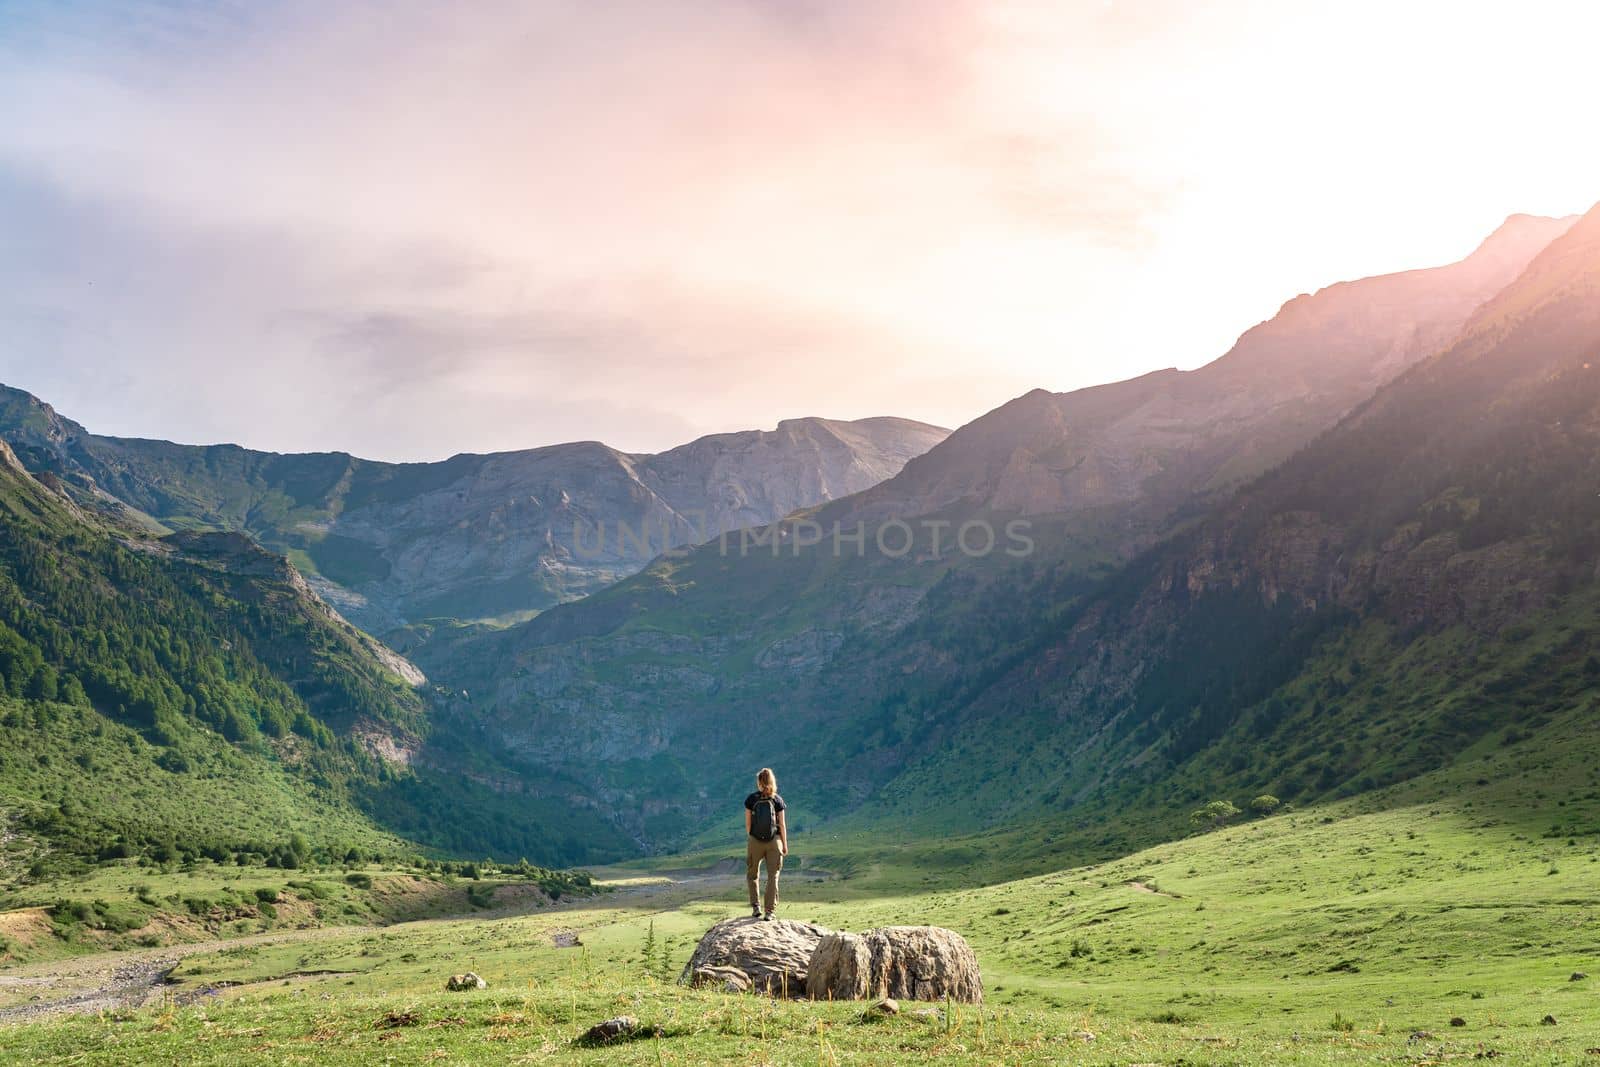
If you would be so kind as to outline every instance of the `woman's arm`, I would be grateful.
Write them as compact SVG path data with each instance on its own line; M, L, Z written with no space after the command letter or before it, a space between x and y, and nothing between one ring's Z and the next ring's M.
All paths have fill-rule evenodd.
M788 850L786 820L785 814L782 810L777 813L777 820L778 838L780 845L781 852L786 855Z
M747 835L750 833L751 825L752 813L750 809L746 808L744 814L744 818Z

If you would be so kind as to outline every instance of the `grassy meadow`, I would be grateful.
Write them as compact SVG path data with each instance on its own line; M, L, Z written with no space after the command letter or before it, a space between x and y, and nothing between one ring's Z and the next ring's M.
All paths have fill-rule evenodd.
M927 922L961 930L979 954L988 998L984 1006L903 1005L901 1015L881 1019L856 1004L791 1003L680 988L675 980L701 932L714 921L742 912L742 881L735 865L703 866L712 854L596 873L611 890L529 911L301 931L208 948L179 962L167 1003L143 1010L15 1024L0 1030L5 1059L46 1063L473 1063L477 1062L811 1064L933 1063L1236 1064L1444 1063L1486 1058L1544 1064L1599 1063L1600 973L1600 797L1570 735L1589 726L1576 719L1551 726L1550 744L1476 756L1500 764L1500 776L1476 779L1472 758L1388 794L1243 822L1107 862L1017 878L1017 870L1050 866L1049 833L869 846L862 838L797 840L782 913L840 929ZM575 1040L591 1024L621 1013L636 1015L648 1036L602 1049ZM486 991L445 993L445 977L469 969L485 977ZM700 863L692 876L667 871Z

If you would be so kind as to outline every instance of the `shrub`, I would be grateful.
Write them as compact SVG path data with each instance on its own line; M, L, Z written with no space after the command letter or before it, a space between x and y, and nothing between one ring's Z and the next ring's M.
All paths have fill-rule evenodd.
M194 916L203 917L213 908L214 902L209 898L197 896L182 897L182 903L187 911Z
M69 935L73 927L80 926L116 933L124 933L145 925L149 917L146 911L130 903L111 904L105 901L58 900L47 910L59 934Z
M1218 800L1212 801L1191 813L1190 823L1208 829L1219 827L1239 816L1241 812L1234 804L1227 800Z

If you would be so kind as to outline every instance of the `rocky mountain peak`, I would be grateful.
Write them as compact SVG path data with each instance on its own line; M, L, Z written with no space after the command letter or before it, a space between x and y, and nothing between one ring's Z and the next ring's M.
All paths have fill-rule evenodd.
M1288 301L1276 317L1247 331L1227 354L1195 371L1162 370L1121 382L1059 394L1035 389L963 427L891 480L849 505L861 513L892 512L903 517L959 507L1038 515L1137 505L1155 519L1199 491L1214 491L1262 472L1326 429L1403 370L1449 345L1475 311L1521 275L1533 259L1574 226L1576 220L1513 215L1463 260L1444 266L1339 283Z

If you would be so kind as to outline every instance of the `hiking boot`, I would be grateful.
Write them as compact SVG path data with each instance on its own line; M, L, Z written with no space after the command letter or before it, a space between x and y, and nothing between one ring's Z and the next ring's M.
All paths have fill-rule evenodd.
M773 917L772 913L767 913L761 916L763 921L772 921Z
M761 919L763 916L759 907L752 907L752 913L751 917L754 919Z

